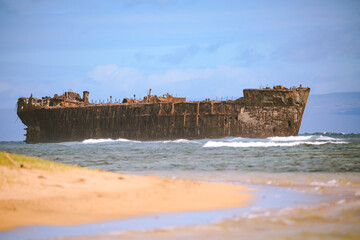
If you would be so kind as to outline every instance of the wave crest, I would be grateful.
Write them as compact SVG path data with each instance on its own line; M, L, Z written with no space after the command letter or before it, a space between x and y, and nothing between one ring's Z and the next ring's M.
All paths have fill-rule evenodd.
M183 139L178 139L174 140L170 140L162 141L162 143L200 143L198 142L193 140Z
M313 145L336 144L345 144L349 143L341 139L330 137L319 135L321 136L312 135L307 136L300 136L278 137L271 137L264 139L246 139L236 138L236 141L232 140L228 141L209 141L204 144L203 147L238 147L242 148L255 147L291 147L301 145Z
M296 136L280 137L272 137L266 138L272 141L282 141L280 142L289 141L301 141L310 140L313 136L309 135L311 136Z
M104 142L137 142L139 141L135 141L126 139L120 139L122 138L117 139L113 139L107 138L109 139L87 139L83 141L82 142L82 143L87 144L106 143Z

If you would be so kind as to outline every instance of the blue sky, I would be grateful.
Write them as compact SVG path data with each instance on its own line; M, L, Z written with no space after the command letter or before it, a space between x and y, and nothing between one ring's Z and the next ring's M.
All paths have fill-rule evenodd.
M337 92L360 92L360 1L341 0L281 1L237 1L137 0L70 1L62 0L0 0L0 109L13 109L18 97L32 95L36 97L49 96L71 89L78 92L90 90L90 99L124 98L135 95L144 96L150 87L158 95L168 92L193 99L242 96L242 88L254 88L281 84L288 87L301 84L312 88L311 94L323 94Z

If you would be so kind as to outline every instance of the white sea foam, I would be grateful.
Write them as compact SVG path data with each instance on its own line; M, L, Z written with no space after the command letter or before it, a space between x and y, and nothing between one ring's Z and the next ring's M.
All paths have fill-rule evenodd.
M104 142L137 142L139 141L134 141L126 139L120 139L122 138L116 139L111 139L107 138L109 139L87 139L83 141L82 142L82 143L87 144L106 143Z
M250 147L289 147L296 146L304 144L309 145L321 145L329 143L336 144L345 144L348 142L331 141L313 142L307 141L303 141L283 142L232 142L225 142L209 141L202 146L204 147L245 147L243 148Z
M321 135L317 137L316 140L327 141L340 141L344 139L340 139L324 136Z
M296 136L280 137L272 137L266 138L272 141L278 141L282 142L291 141L303 141L310 140L313 136L312 135L308 136Z
M162 143L199 143L195 141L194 140L182 139L177 139L175 140L170 140L162 141Z

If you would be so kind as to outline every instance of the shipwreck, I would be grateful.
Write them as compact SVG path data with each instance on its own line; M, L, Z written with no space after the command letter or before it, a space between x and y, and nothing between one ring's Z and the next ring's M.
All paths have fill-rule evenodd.
M231 136L253 138L263 138L275 136L294 136L298 134L310 89L311 88L301 86L289 88L281 86L269 87L258 89L243 89L243 97L233 100L220 101L207 99L200 101L188 101L184 98L173 97L170 93L162 96L151 95L151 91L141 100L135 98L125 98L121 101L113 101L111 96L109 102L89 103L89 91L84 91L82 96L72 91L66 92L60 96L56 94L52 97L35 98L32 96L19 98L17 104L17 113L22 122L27 125L25 143L39 143L77 141L82 141L86 139L99 139L104 138L117 139L122 138L134 140L161 140L184 139L219 138Z

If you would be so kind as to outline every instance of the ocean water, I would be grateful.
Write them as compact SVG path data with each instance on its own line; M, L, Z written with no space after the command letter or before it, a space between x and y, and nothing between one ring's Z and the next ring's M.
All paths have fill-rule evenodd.
M177 222L170 224L154 224L147 228L134 228L128 227L119 231L113 229L82 237L81 239L229 239L249 238L254 239L360 239L360 134L315 133L289 137L275 137L263 139L233 138L190 140L182 139L170 141L132 141L124 139L113 140L107 139L89 139L82 142L75 142L44 144L26 144L22 142L0 142L0 151L35 156L63 163L130 174L143 175L155 174L162 177L219 182L247 185L259 189L258 202L251 206L245 211L221 212L212 218L208 216L206 221L198 221L181 224ZM72 239L71 235L61 237L65 239ZM197 219L194 215L187 217ZM204 217L205 213L197 213Z

